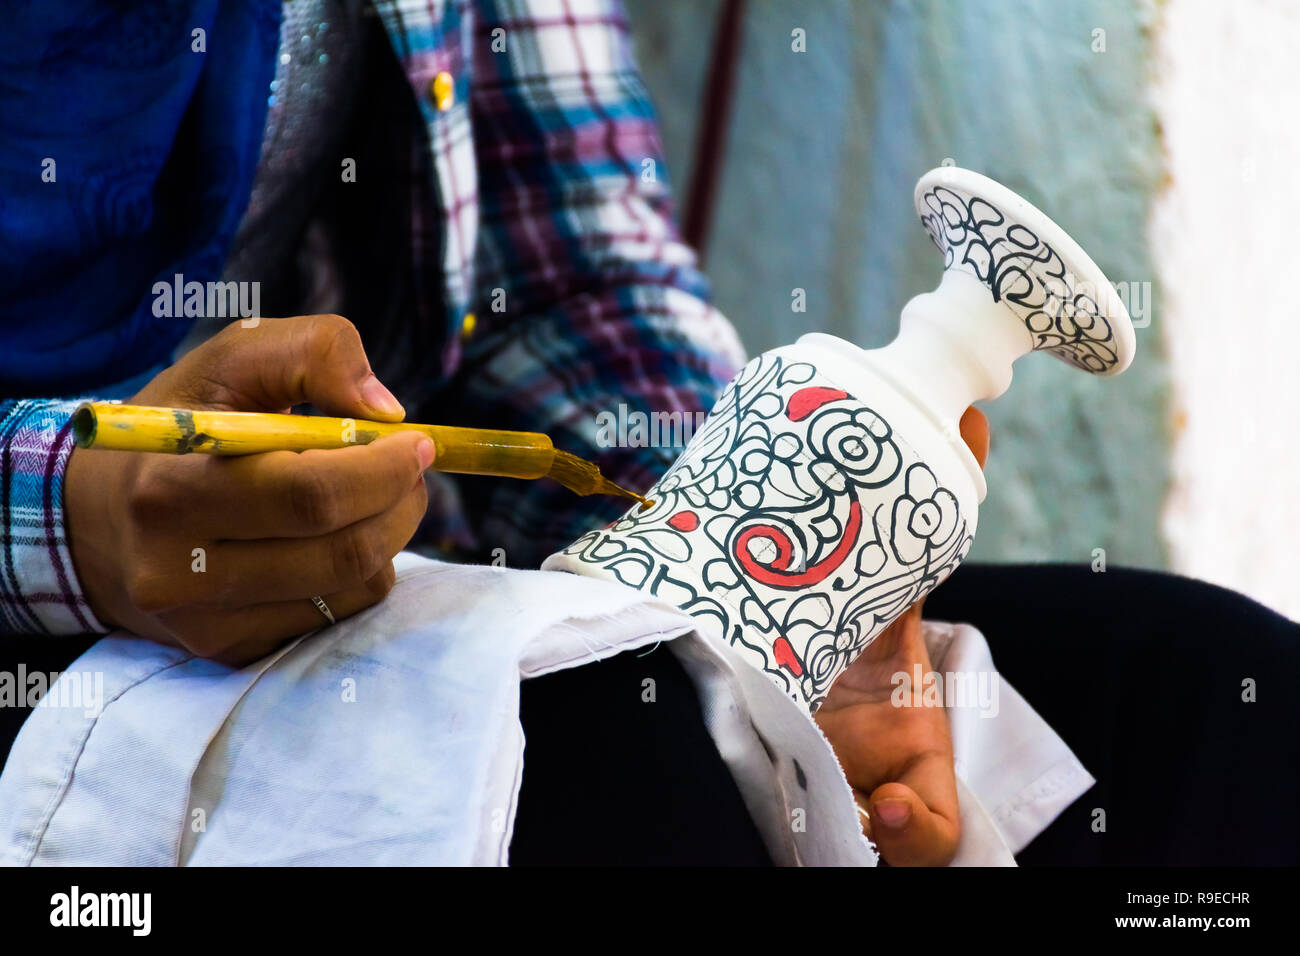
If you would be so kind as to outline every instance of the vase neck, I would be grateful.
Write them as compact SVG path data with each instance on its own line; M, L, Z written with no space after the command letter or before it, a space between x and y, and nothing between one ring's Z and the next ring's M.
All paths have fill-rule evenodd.
M1005 305L995 302L987 286L967 272L949 268L936 291L915 296L902 309L898 336L886 346L866 354L919 401L946 427L955 428L966 408L977 400L996 398L1006 390L1012 378L1012 362L1032 349L1032 338L1024 325Z

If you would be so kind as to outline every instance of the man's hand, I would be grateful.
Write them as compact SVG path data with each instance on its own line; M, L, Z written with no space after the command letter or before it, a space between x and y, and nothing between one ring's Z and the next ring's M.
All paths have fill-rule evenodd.
M339 620L379 602L395 583L391 559L410 539L427 507L423 471L433 462L434 445L415 431L341 449L267 453L229 458L197 454L182 456L75 449L66 471L65 502L69 542L77 573L92 610L103 623L229 663L242 664L266 655L287 639L325 623L309 597L320 594ZM356 328L339 316L309 316L281 320L263 319L251 329L236 322L162 372L130 401L137 404L203 409L285 412L306 401L326 415L400 422L404 410L372 373Z
M834 749L861 809L865 810L864 831L875 841L883 859L892 866L948 864L955 854L961 832L951 736L943 707L899 707L892 704L893 675L902 672L911 675L918 664L924 674L932 669L922 634L920 601L892 623L838 679L814 717ZM962 436L983 467L989 444L988 423L982 413L971 407L960 422Z

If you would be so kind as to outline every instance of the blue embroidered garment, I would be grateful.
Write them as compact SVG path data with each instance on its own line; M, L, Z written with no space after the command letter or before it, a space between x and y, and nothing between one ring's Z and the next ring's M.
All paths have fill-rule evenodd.
M0 271L0 381L6 396L71 392L115 381L166 359L193 320L154 315L154 282L216 281L248 199L257 163L279 36L279 0L44 0L8 7L0 39Z

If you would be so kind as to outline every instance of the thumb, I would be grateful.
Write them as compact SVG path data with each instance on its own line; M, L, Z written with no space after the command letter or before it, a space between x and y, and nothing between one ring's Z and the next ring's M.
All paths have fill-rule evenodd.
M350 321L334 314L275 319L260 318L255 326L247 327L236 321L169 369L168 391L178 391L197 406L252 411L280 411L302 403L311 403L319 413L341 417L359 417L384 421L401 421L405 413L400 403L373 374L358 331ZM142 392L136 401L154 400Z
M892 866L945 866L955 857L959 833L958 821L930 809L912 789L900 783L888 783L877 788L866 801L870 824L870 834L885 861Z
M970 406L965 411L959 420L959 433L976 458L981 469L985 468L990 446L990 427L986 416L977 408Z

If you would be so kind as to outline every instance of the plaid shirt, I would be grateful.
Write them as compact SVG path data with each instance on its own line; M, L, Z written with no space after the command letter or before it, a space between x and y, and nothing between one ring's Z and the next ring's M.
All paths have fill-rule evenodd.
M675 229L663 154L649 99L634 63L625 15L614 0L378 0L376 6L419 103L429 150L415 167L433 172L414 184L416 273L426 278L426 314L448 317L440 421L547 432L559 447L596 460L609 477L632 488L647 487L676 455L676 449L601 447L598 413L706 411L744 358L733 328L707 302L707 286ZM53 399L0 402L0 488L4 541L0 579L0 631L63 634L103 630L84 600L68 551L62 505L63 473L72 447L69 418L75 403ZM613 499L579 499L550 481L466 479L455 495L437 495L416 541L427 546L453 539L467 552L501 557L511 566L534 566L550 552L625 509Z

